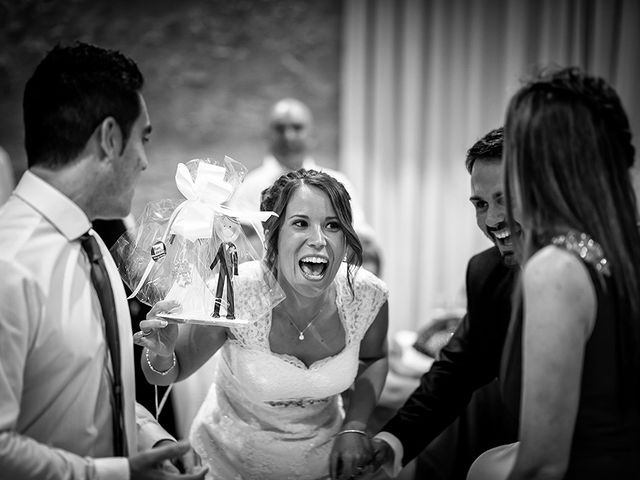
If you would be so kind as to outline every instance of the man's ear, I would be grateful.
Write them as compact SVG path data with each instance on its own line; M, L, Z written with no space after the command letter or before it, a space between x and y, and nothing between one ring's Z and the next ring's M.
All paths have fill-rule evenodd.
M123 137L121 128L113 117L109 116L102 121L98 128L98 136L101 153L100 157L111 159L121 154L123 147Z

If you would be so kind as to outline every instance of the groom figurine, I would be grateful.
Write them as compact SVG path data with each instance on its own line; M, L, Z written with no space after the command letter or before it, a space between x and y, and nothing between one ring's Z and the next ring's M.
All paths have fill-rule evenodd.
M471 420L469 429L465 430L459 425L459 431L446 430L446 435L457 433L455 458L443 460L451 464L447 477L464 479L474 456L491 447L517 440L517 420L503 411L496 380L500 373L502 353L511 316L511 297L518 271L512 237L520 234L520 226L516 223L516 232L510 231L507 222L501 175L501 162L504 132L499 128L488 133L467 151L466 166L471 176L471 201L475 208L478 227L490 238L494 246L472 257L468 265L466 280L467 312L456 331L428 372L423 375L419 386L395 415L372 440L375 456L373 468L386 467L395 477L403 466L421 453L435 439L461 415L471 413L471 417L465 417L465 421ZM468 406L474 408L485 408L502 413L491 427L475 430L484 415L483 410L473 412ZM469 402L476 391L491 400L482 405ZM460 444L471 433L472 445ZM449 457L451 451L431 456Z
M230 217L221 214L215 223L215 230L218 236L222 241L219 247L216 255L210 267L211 271L219 262L219 268L214 310L212 314L212 318L219 318L225 282L227 289L227 309L226 319L235 319L234 310L233 275L238 275L238 255L236 245L232 242L237 239L240 227L238 223Z

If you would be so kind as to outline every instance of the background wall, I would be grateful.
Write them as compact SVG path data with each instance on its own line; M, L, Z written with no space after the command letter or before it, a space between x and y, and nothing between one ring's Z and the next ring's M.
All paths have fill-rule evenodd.
M137 214L148 200L178 196L172 181L176 163L195 157L230 155L251 168L260 163L264 151L263 122L268 106L283 96L296 96L308 103L316 116L319 163L345 171L358 189L368 217L378 233L384 256L383 275L391 290L391 331L428 324L438 307L464 307L464 273L469 256L490 245L476 227L469 196L469 178L464 166L465 150L489 130L501 124L508 99L518 86L520 79L542 64L576 65L610 80L620 93L629 114L637 141L640 125L640 0L180 0L93 0L0 0L0 146L7 148L19 176L26 167L22 146L21 101L23 85L45 51L58 41L80 39L124 51L138 61L147 81L145 92L155 130L148 151L152 166L143 174L133 207Z
M519 86L521 80L541 67L576 65L593 74L603 76L616 87L629 114L637 148L640 123L640 1L634 0L347 0L345 4L341 113L341 167L361 191L368 217L379 234L385 257L385 278L390 288L391 330L414 329L429 323L439 308L465 307L464 273L469 256L491 245L475 225L474 211L469 201L469 176L464 166L465 151L484 134L501 124L509 98Z
M308 103L316 118L318 142L317 155L320 162L328 166L337 166L338 136L339 60L342 8L342 1L268 0L78 0L53 1L41 0L0 0L0 145L9 152L18 178L27 166L23 146L21 102L24 84L45 52L58 42L69 42L76 39L123 51L138 63L146 81L144 93L153 123L153 132L148 149L150 168L143 174L134 202L134 213L140 213L148 200L179 196L173 181L176 163L200 156L221 157L226 154L252 168L261 162L265 143L262 136L265 116L270 105L284 96L295 96Z

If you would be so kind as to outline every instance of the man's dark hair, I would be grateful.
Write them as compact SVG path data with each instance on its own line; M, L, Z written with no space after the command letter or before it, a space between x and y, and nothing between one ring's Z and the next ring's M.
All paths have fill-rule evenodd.
M77 42L70 46L56 46L42 60L27 83L24 91L23 106L25 134L25 145L29 166L40 165L50 168L58 168L67 164L79 155L91 135L104 119L110 116L114 118L122 132L124 145L128 140L132 126L141 111L139 93L145 81L134 61L119 52Z
M475 143L467 152L465 166L470 174L477 159L501 159L503 150L503 126L492 130Z

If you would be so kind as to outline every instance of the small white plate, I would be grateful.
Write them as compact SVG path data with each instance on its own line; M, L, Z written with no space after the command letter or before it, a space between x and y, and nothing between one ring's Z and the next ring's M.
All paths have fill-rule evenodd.
M222 316L218 318L214 318L210 316L203 316L198 318L194 315L190 315L189 318L185 318L180 314L161 313L156 315L173 323L184 324L193 324L213 326L232 327L243 327L249 325L249 321L241 319L228 319Z

